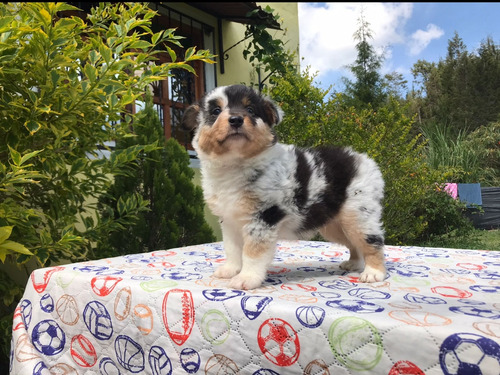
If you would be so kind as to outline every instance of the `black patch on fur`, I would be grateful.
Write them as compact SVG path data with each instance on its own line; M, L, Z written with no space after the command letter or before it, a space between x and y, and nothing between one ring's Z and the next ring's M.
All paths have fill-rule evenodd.
M218 116L213 114L213 110L218 107L219 107L219 102L217 99L213 99L207 102L207 115L211 126L217 120Z
M260 213L260 219L264 221L267 225L272 226L270 227L274 226L285 217L285 213L281 208L276 205L273 205Z
M297 181L299 186L296 189L294 193L294 202L297 207L302 210L308 199L308 186L309 182L312 172L303 151L295 149L296 158L297 162L297 168L295 174L295 178Z
M346 190L353 178L356 172L355 160L354 156L344 149L333 147L323 146L311 150L314 156L314 161L317 166L322 168L326 178L327 186L321 197L318 197L318 201L310 206L305 214L305 218L302 226L302 230L310 230L318 228L325 224L338 213L346 198Z
M261 96L253 89L244 85L232 85L225 88L225 93L228 99L228 105L231 114L237 115L235 114L246 115L255 126L256 122L256 118L260 118L270 127L276 122L269 110L269 106L271 102ZM253 107L254 115L250 114L245 110L249 106Z
M259 169L255 169L252 171L252 175L251 175L248 180L249 184L254 184L258 179L264 175L264 170Z
M366 240L367 243L376 247L383 247L384 245L384 239L382 236L376 235L367 235L365 240Z

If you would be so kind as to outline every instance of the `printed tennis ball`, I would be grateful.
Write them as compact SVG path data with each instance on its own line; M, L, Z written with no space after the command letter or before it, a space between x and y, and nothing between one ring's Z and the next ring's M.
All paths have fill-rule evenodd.
M381 336L375 327L368 321L360 318L348 316L335 320L332 324L329 330L328 337L331 348L337 360L342 364L350 369L359 371L372 370L379 362L383 352L383 348Z

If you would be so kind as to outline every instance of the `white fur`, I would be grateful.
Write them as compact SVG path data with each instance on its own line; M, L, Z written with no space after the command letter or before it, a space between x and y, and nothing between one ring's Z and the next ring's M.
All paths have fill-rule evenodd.
M311 150L300 150L306 161L305 169L311 172L307 187L307 198L301 207L296 203L297 191L301 186L297 178L298 158L295 146L278 143L271 144L254 157L244 158L236 145L225 154L205 153L199 144L200 129L211 124L205 124L206 115L202 112L209 100L217 99L223 110L231 113L225 87L219 87L207 95L202 104L197 119L199 124L192 143L200 158L204 197L212 212L220 218L227 261L213 273L217 277L230 279L230 287L240 289L252 289L260 286L265 279L267 268L273 260L277 239L304 239L314 235L320 228L304 229L307 211L322 203L323 196L335 181L329 181L325 171L327 160L323 160ZM334 211L330 222L325 222L323 228L332 238L348 246L351 251L351 260L341 263L341 268L350 271L361 271L360 282L382 281L385 277L385 268L379 264L374 266L365 263L366 251L373 251L379 262L384 257L370 247L360 250L368 243L367 236L384 239L381 221L384 184L381 173L375 162L366 156L347 149L347 153L354 158L354 174L346 188L340 211L355 217L355 227L338 229ZM277 206L283 217L275 224L261 218L262 212ZM269 125L258 119L254 125L264 132ZM282 112L278 110L278 122L282 117Z

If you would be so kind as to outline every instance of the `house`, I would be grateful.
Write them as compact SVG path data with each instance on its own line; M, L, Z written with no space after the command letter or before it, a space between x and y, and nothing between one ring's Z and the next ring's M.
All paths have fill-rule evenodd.
M288 50L296 52L297 66L299 59L299 44L298 11L297 3L212 2L195 2L191 3L171 2L151 2L150 7L158 12L158 16L153 19L153 31L172 28L176 28L175 35L185 38L181 41L184 48L195 46L199 49L207 49L216 55L216 65L199 62L194 63L195 75L180 69L172 71L173 75L167 80L159 82L153 86L154 102L163 125L166 138L174 137L190 151L190 135L179 129L180 120L185 108L202 97L205 93L218 86L238 83L258 85L262 77L243 56L243 52L248 44L244 37L246 24L262 25L266 27L272 36L285 42ZM92 2L69 2L73 5L83 10L82 16L96 4ZM178 56L183 56L183 51L177 48L176 52ZM267 6L273 9L272 15L265 10ZM274 20L273 14L280 16L279 21ZM165 62L169 56L160 56Z
M173 71L173 76L168 80L160 82L154 87L154 101L164 125L166 138L174 137L191 150L189 135L179 129L180 119L186 107L202 97L205 93L218 86L239 83L259 83L259 74L243 56L245 46L244 33L247 24L265 25L274 37L284 39L291 50L298 51L299 44L297 3L214 3L206 2L194 3L162 2L149 5L160 14L153 22L155 31L167 28L176 28L176 35L185 37L182 42L184 47L195 46L199 49L207 49L217 56L214 65L199 62L195 64L196 76L182 70ZM266 4L275 9L273 13L282 16L279 23L265 10ZM247 15L252 11L256 12L251 16Z
M154 32L166 29L176 28L175 35L184 37L181 42L184 48L196 46L198 50L206 49L216 56L216 64L209 64L198 61L193 64L196 75L181 69L172 70L172 76L165 80L157 82L152 87L154 103L163 126L166 139L173 137L186 147L191 156L191 165L195 172L195 183L199 184L200 175L198 161L191 145L191 134L180 129L180 122L186 107L200 99L205 93L218 86L242 83L259 86L266 79L244 57L243 53L249 44L245 37L246 24L263 25L274 38L282 40L289 51L296 53L297 67L299 63L299 44L298 11L297 3L209 2L190 3L172 2L153 2L148 5L159 13L152 21L152 28ZM80 16L84 17L96 3L88 2L70 2L83 11ZM220 229L216 219L207 210L207 220L215 231L217 237L220 238ZM170 45L181 59L184 54L182 49ZM170 57L166 55L157 55L161 61L167 62ZM274 10L271 14L265 10L267 6ZM136 103L135 111L139 110L141 103ZM273 15L280 15L278 22Z
M165 28L177 27L176 34L185 37L185 47L195 45L200 49L208 49L217 56L215 64L198 63L195 67L196 76L180 70L175 72L171 78L158 84L154 89L154 101L164 125L166 138L173 136L184 144L192 156L192 166L195 171L195 183L199 183L200 174L196 158L190 144L190 135L180 130L179 125L184 109L190 104L201 98L205 93L218 86L240 83L249 84L260 84L262 77L243 56L245 45L244 37L246 25L250 23L265 25L273 37L282 39L290 51L296 52L297 64L299 60L299 36L297 3L167 3L152 3L151 5L160 15L152 27ZM206 220L211 226L218 240L222 239L218 220L206 209ZM280 16L279 23L264 10L268 4ZM254 10L253 16L247 15Z

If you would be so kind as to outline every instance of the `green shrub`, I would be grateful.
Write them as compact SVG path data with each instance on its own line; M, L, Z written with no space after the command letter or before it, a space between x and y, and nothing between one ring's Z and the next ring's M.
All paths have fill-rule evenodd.
M477 147L472 147L466 141L467 137L467 133L463 131L459 131L455 136L452 131L452 127L429 122L422 130L423 135L426 141L425 154L427 163L434 169L442 171L446 176L449 181L465 183L468 182L477 182L480 174L480 164Z
M281 105L285 113L283 121L276 130L279 139L286 143L291 143L301 146L315 146L323 144L329 144L341 146L350 146L357 151L366 153L378 163L383 173L386 185L386 191L384 203L384 223L388 243L398 244L414 242L424 231L428 225L428 219L423 215L418 214L419 205L429 190L434 188L434 184L442 180L439 174L428 167L422 155L423 145L417 136L412 136L410 132L413 120L404 115L405 109L395 100L389 100L388 104L375 111L369 109L359 110L346 105L341 94L328 97L328 91L322 90L314 86L314 77L307 72L299 75L290 73L282 77L270 91L271 96Z
M458 239L463 239L469 236L473 232L474 228L471 221L465 215L467 209L465 203L453 198L444 191L444 186L436 185L436 189L430 190L424 195L417 211L417 214L425 217L427 221L427 225L424 231L422 232L417 240L418 243L426 243L433 241L436 243L452 236Z
M172 29L153 34L150 28L155 13L144 3L100 3L84 21L77 17L61 17L61 12L77 9L64 3L1 3L0 8L0 227L4 233L0 248L0 261L7 263L1 271L0 290L11 290L0 306L2 324L10 319L15 302L23 291L3 269L15 269L30 260L30 267L47 266L63 261L81 260L95 250L96 240L134 221L136 214L146 209L147 202L138 195L126 198L123 216L97 219L92 213L95 208L93 204L110 185L114 176L127 173L140 153L154 150L157 145L137 145L111 153L110 158L100 158L97 148L107 149L107 143L127 136L134 116L127 114L127 106L143 94L146 86L155 81L168 78L171 68L182 68L194 72L188 62L195 60L210 61L208 52L188 49L184 61L176 61L172 52L173 63L157 65L155 55L160 52L171 53L168 44L180 45ZM10 332L2 331L2 363L6 361L10 342Z
M464 142L468 148L475 151L479 166L475 172L477 173L477 182L481 183L484 186L500 186L500 120L481 127L468 134Z
M204 206L202 189L192 183L194 172L190 166L190 160L187 151L173 138L165 141L162 126L149 94L146 99L145 109L140 112L133 126L135 136L124 139L117 144L117 149L127 148L146 143L157 143L162 147L141 154L131 172L125 176L117 176L108 193L101 200L101 217L119 217L124 208L125 197L139 196L150 203L147 211L140 212L133 224L119 229L107 237L100 238L98 246L102 252L107 250L109 256L113 256L185 246L215 241L212 231L204 219Z

